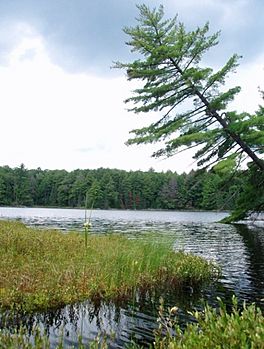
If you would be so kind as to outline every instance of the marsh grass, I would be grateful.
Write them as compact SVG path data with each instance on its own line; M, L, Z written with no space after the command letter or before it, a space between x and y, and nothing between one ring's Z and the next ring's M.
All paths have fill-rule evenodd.
M196 288L218 276L219 270L215 265L199 257L180 252L176 253L164 244L148 243L137 240L130 240L119 235L87 235L87 248L83 241L83 236L79 233L69 233L65 234L54 230L40 230L27 227L20 222L0 221L0 308L18 311L33 312L46 310L60 307L87 299L116 300L132 297L136 290L148 290L152 288L168 285L177 289L187 285Z

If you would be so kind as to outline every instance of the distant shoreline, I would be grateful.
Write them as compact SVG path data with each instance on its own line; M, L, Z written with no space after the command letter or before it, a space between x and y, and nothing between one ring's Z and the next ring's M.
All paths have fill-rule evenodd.
M135 209L109 208L94 208L91 210L96 211L144 211L165 212L207 212L226 213L230 213L230 211L226 210L217 210L193 209L188 208L176 209L157 209L153 208L145 209ZM16 206L0 206L0 210L2 208L20 208L33 209L31 208L38 209L70 209L85 210L85 207L74 207L66 206L68 207L58 206L25 206L20 205ZM88 211L92 209L88 208L87 208Z

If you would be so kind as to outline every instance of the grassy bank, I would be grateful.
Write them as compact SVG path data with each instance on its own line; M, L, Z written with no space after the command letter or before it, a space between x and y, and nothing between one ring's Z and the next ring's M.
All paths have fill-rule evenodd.
M64 234L58 231L31 229L18 222L12 222L0 221L0 308L6 308L30 312L58 307L90 298L111 299L122 299L126 297L130 297L135 289L147 289L169 283L171 287L179 288L187 284L195 288L208 281L217 275L218 269L212 264L201 258L180 252L176 253L166 246L134 240L130 240L119 235L89 236L87 249L85 247L83 234L75 233Z

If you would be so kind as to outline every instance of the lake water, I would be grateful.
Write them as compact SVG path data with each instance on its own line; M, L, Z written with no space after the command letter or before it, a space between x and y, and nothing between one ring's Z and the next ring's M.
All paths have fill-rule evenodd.
M162 294L168 307L176 305L180 308L179 321L183 326L190 318L186 311L195 308L201 308L202 302L206 301L215 307L217 303L216 299L219 295L229 305L232 295L236 295L240 301L255 302L264 310L264 226L246 225L225 225L216 222L225 217L228 213L213 212L141 211L94 210L91 214L92 234L117 233L127 234L128 238L145 239L153 239L158 243L170 243L174 250L184 250L214 261L220 265L223 275L219 282L203 289L199 295L194 295L188 289L181 295L169 290ZM137 341L145 345L153 339L153 331L156 327L157 310L160 293L149 295L137 295L136 299L126 304L93 304L88 301L81 305L69 306L49 314L39 314L26 321L27 325L39 324L49 332L51 341L54 346L58 343L59 337L64 330L64 343L66 347L76 344L79 333L88 342L99 333L109 334L115 331L115 339L109 339L112 348L121 347L133 337ZM57 228L64 231L75 230L83 230L84 210L71 209L19 208L0 208L0 219L18 219L28 225L44 228Z

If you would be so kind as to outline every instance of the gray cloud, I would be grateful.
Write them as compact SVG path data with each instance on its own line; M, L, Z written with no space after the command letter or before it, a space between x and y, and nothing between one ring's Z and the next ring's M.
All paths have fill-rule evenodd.
M57 64L70 71L93 71L105 74L109 72L112 61L133 59L129 52L129 48L125 44L126 39L121 27L134 24L137 11L134 0L37 0L0 0L0 46L2 63L6 54L19 39L22 34L17 28L17 23L25 23L31 26L44 37L51 59ZM209 20L213 31L222 29L221 42L210 58L220 62L227 58L234 52L244 55L247 61L260 53L264 46L264 24L262 16L264 12L264 0L188 0L182 1L164 0L165 12L171 17L178 12L180 18L189 28L198 26ZM147 0L138 2L144 2L152 6L159 6L159 1Z
M123 26L130 22L134 17L131 13L136 13L135 7L132 1L128 2L121 0L99 0L95 1L79 0L15 0L11 1L0 1L0 15L1 21L11 34L6 41L6 33L0 34L3 38L0 42L2 55L17 42L20 36L15 27L15 23L27 23L33 27L38 32L45 37L47 47L53 61L67 69L76 71L99 69L108 70L113 61L121 57L125 56L127 51L124 44L125 37L121 30Z

